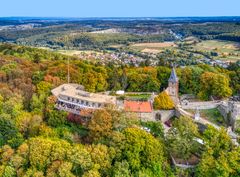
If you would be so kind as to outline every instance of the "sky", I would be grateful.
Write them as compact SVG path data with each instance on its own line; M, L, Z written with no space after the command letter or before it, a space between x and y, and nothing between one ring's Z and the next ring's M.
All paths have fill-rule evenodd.
M0 13L0 17L14 17L18 16L25 17L168 17L201 16L240 16L240 0L1 0L0 5L1 8Z

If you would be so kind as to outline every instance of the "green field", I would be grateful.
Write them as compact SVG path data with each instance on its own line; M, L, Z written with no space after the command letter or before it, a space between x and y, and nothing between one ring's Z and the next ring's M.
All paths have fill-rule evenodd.
M207 41L203 41L194 45L192 45L193 49L193 50L205 52L214 52L218 53L218 56L214 57L214 59L218 59L225 60L233 61L240 60L240 43L228 41L212 40L205 40Z
M146 101L150 99L151 95L152 94L146 94L148 93L144 94L145 93L139 94L133 94L127 93L123 96L118 97L121 99L131 100L140 101Z

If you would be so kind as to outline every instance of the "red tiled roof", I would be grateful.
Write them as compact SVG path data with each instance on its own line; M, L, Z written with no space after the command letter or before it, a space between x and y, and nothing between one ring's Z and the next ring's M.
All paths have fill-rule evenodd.
M125 111L134 112L151 113L152 111L152 107L150 102L146 102L132 101L124 101L124 107Z

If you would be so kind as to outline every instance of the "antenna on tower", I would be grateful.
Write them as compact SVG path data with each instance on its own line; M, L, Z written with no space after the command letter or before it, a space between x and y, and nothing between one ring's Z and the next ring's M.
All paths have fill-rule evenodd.
M70 82L70 77L69 64L69 56L68 58L68 77L67 75L68 85Z

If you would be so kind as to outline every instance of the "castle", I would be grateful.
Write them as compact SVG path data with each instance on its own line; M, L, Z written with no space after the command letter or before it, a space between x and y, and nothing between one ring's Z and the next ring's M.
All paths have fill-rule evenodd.
M67 83L69 84L64 84L52 90L52 94L57 98L56 107L57 109L66 111L73 114L80 115L82 110L91 109L91 110L100 109L104 107L109 104L112 104L118 106L116 97L98 93L90 93L84 90L84 87L81 85ZM179 80L177 76L174 68L172 68L171 74L169 79L168 82L168 87L166 91L173 100L175 104L175 105L179 104L179 99L178 95L179 87ZM148 104L142 104L140 105L147 105L152 103L149 100ZM136 104L130 103L132 104L129 104L135 106ZM146 108L142 109L140 110L146 110L144 109ZM139 107L140 104L137 104ZM152 112L152 108L151 111L149 112Z

